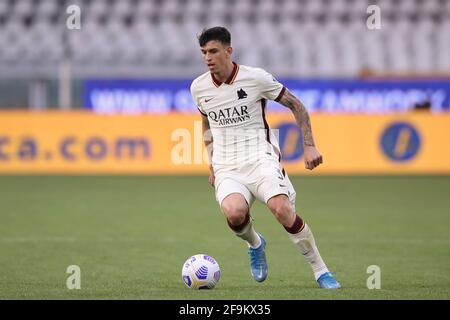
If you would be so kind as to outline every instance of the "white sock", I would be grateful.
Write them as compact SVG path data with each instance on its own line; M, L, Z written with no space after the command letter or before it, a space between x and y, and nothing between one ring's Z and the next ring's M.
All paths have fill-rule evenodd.
M296 234L287 233L294 244L299 250L306 260L311 266L316 280L324 273L329 271L320 255L319 251L315 243L314 237L308 225L305 223L303 230Z
M246 241L249 247L256 248L261 244L261 242L260 238L256 232L253 227L252 218L250 218L249 222L243 229L238 232L234 231L237 236Z

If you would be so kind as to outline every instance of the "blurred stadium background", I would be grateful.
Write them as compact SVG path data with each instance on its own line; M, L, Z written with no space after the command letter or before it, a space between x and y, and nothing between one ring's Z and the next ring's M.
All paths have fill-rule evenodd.
M450 71L450 47L448 36L450 25L450 2L446 0L381 0L377 1L355 0L273 0L216 1L206 0L132 0L128 1L90 0L59 1L54 0L2 0L0 4L0 44L1 88L3 93L0 102L1 108L40 108L57 107L62 103L64 107L83 107L83 81L90 78L107 77L152 78L156 77L191 78L203 70L195 36L206 26L225 25L232 31L236 60L243 64L263 66L279 77L353 77L366 74L412 76L448 75ZM58 80L61 62L70 61L73 93L64 101L58 101ZM382 13L382 29L370 31L366 26L367 9L370 4L378 5ZM72 3L81 9L81 30L67 30L66 23L68 16L65 10Z
M0 0L0 270L0 299L108 298L129 299L449 299L450 199L450 29L450 0L52 0ZM310 174L302 164L301 134L288 110L274 103L268 105L268 122L279 131L284 164L298 192L298 212L310 222L324 256L345 288L337 293L325 293L318 290L302 257L293 259L294 249L267 210L257 203L253 211L258 229L269 239L270 276L265 284L256 286L249 276L245 248L228 230L206 179L207 166L196 154L201 146L200 118L188 91L191 80L205 71L196 36L205 27L224 25L231 31L235 62L265 68L303 100L310 111L317 144L326 162ZM215 291L208 293L187 291L181 281L181 265L189 255L206 251L221 263L223 277ZM82 267L82 290L67 290L65 268L74 264ZM368 290L366 267L376 264L382 268L382 290ZM372 4L381 10L380 28L370 29L366 21L375 13L366 11ZM81 29L68 29L66 21L73 19L73 5L80 9ZM187 146L190 152L180 152L179 145Z

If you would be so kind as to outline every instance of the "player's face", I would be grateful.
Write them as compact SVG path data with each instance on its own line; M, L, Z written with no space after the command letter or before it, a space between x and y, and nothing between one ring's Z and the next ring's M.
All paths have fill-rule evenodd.
M221 73L226 67L227 63L229 63L232 50L231 46L225 46L220 42L215 40L211 40L204 45L206 46L201 47L201 53L202 51L204 61L211 73Z

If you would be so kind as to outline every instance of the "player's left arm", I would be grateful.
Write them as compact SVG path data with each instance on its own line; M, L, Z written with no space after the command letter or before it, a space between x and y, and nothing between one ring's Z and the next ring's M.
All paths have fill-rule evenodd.
M319 151L316 147L314 141L311 124L310 117L308 112L306 108L301 101L297 98L286 88L278 102L292 111L295 117L297 123L301 129L303 138L305 167L310 170L312 170L323 162L323 158Z

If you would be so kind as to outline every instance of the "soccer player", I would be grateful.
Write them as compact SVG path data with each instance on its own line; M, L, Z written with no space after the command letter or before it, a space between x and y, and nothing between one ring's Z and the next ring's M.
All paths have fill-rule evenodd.
M255 198L265 203L285 229L293 243L300 251L312 268L316 280L321 288L338 289L340 285L330 272L321 257L310 228L295 211L295 191L286 173L280 163L281 158L279 145L274 133L270 131L265 116L266 100L275 100L292 111L298 124L302 131L304 148L304 159L306 168L311 170L322 163L322 156L316 147L314 142L309 115L304 105L270 74L262 69L237 64L232 59L231 35L225 27L213 27L202 32L198 39L204 61L209 70L194 80L191 86L191 93L202 116L203 138L210 157L210 173L209 182L215 189L216 198L222 211L225 215L229 226L236 235L248 243L251 274L256 281L261 282L266 279L268 270L265 253L266 241L263 236L255 231L249 211Z

